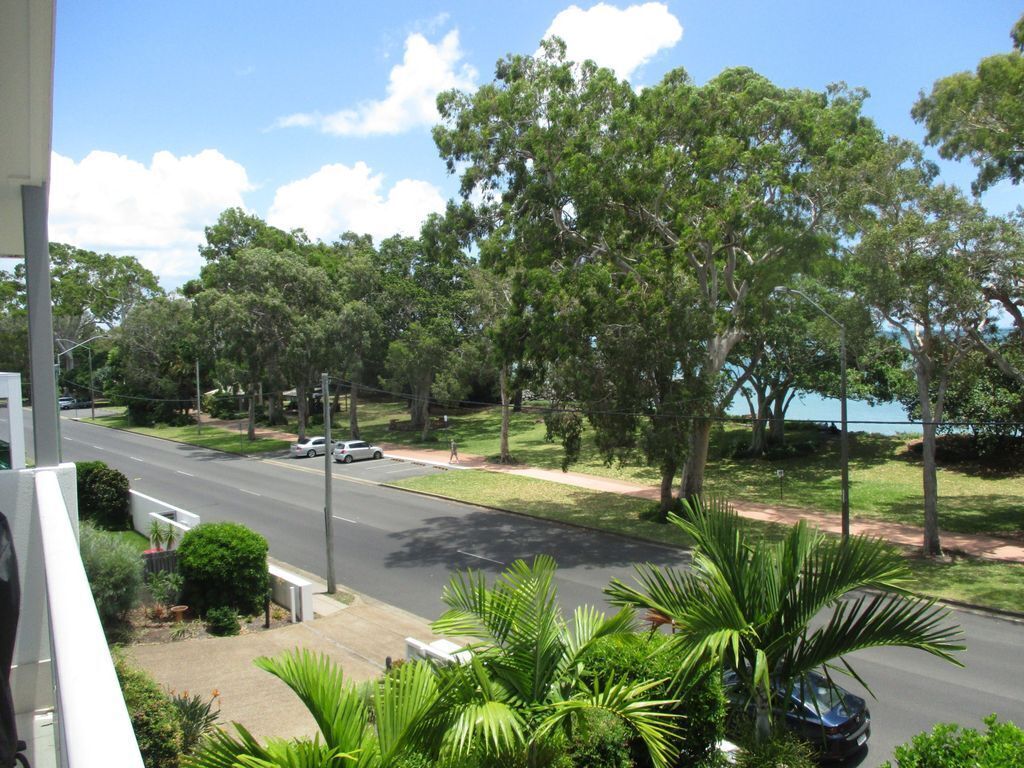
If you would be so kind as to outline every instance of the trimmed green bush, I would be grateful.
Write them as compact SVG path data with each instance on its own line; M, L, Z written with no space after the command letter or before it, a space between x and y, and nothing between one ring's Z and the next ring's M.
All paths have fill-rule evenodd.
M206 614L207 628L210 633L217 636L231 636L239 634L239 621L237 612L232 608L228 606L221 606L208 609Z
M233 608L243 615L250 615L262 609L267 595L269 583L267 560L268 545L264 537L242 525L234 523L204 523L186 532L178 547L178 571L183 579L183 601L203 616L209 609L224 606Z
M132 667L121 657L115 657L115 667L126 705L146 768L178 768L183 745L183 734L177 708L166 693L143 671Z
M762 744L750 744L739 752L736 761L736 768L778 768L782 766L789 768L818 768L813 747L790 732L782 730L775 733L770 740Z
M579 723L575 725L566 751L574 768L632 768L635 764L632 757L632 743L634 735L630 729L622 720L608 712L598 710L583 713Z
M935 726L932 731L915 735L909 743L897 747L894 752L894 763L886 762L882 768L980 768L999 768L1024 765L1024 730L1012 723L998 723L994 714L983 719L987 730L983 733L971 728L961 728L957 724L941 723Z
M109 530L131 530L129 480L124 474L100 461L77 462L77 492L80 520L90 520L99 527Z
M688 690L676 691L671 681L679 670L680 659L665 647L669 637L661 634L638 635L611 636L598 640L583 656L583 680L591 685L597 679L638 682L666 679L666 682L652 688L647 695L651 699L679 699L679 703L668 710L683 717L678 724L680 729L680 754L675 766L695 766L710 763L716 754L716 744L723 737L726 715L726 702L718 669L710 666ZM643 768L650 765L649 755L637 737L630 742L635 766Z
M115 534L100 530L88 521L81 521L80 526L80 550L83 564L102 624L107 631L116 630L124 623L128 612L136 605L139 588L143 580L143 563L137 550Z

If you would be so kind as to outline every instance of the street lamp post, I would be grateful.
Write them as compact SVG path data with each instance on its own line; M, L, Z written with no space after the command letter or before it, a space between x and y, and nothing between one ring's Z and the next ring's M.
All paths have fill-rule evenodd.
M773 292L796 295L802 298L838 327L840 343L840 393L841 415L840 457L841 467L841 522L842 538L845 542L850 536L849 477L849 444L847 402L846 328L844 324L838 320L807 294L797 289L779 286Z
M79 347L83 346L101 338L107 338L107 334L98 334L80 342L75 344L57 353L55 357L55 379L59 379L59 358ZM94 404L95 396L91 347L88 347L89 359L90 393L91 417L95 421L95 408ZM57 423L58 441L58 460L62 459L61 453L60 414L58 413ZM56 340L64 342L72 340L59 338ZM77 416L77 404L76 406L76 418Z

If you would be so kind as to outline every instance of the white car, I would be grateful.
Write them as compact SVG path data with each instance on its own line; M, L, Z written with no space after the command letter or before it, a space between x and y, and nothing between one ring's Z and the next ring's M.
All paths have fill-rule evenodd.
M322 435L318 437L308 437L293 444L290 448L290 454L294 457L312 457L325 454L325 439Z
M60 410L69 410L75 408L77 404L76 398L69 396L62 396L58 398L58 405Z
M355 440L337 442L332 453L333 457L336 462L349 463L357 459L379 459L384 455L380 448L365 441Z

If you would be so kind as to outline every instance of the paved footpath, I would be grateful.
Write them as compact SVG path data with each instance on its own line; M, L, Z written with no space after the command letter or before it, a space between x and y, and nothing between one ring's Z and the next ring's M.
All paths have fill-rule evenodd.
M459 464L448 464L448 450L436 450L381 443L388 456L422 462L454 469L473 469L505 473L555 482L598 491L615 493L654 500L660 498L657 487L580 473L543 469L518 465L512 466L489 463L484 457L461 454ZM939 531L944 550L986 559L1012 562L1024 562L1024 540L987 535L976 535ZM841 521L838 515L830 515L783 505L771 505L753 502L733 501L732 505L740 516L763 521L784 524L794 524L801 519L826 532L841 534ZM920 527L874 520L853 518L850 522L851 534L873 536L901 546L921 547L924 533ZM293 434L258 428L257 435L295 441ZM239 421L226 422L210 421L219 426L237 429Z

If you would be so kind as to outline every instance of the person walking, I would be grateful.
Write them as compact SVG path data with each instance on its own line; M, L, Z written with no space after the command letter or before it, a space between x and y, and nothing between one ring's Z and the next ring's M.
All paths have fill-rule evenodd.
M459 463L458 449L456 442L453 437L450 441L450 451L449 464L454 463Z

